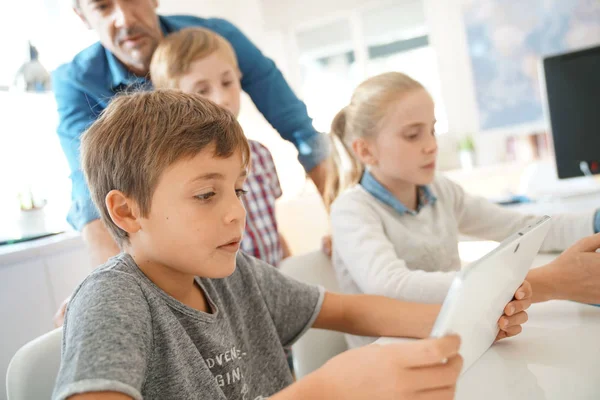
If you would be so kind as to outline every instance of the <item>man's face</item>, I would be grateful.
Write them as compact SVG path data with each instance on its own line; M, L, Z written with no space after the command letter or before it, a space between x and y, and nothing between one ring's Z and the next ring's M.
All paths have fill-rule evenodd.
M103 46L110 51L135 74L142 76L147 74L151 58L162 36L162 33L156 11L158 0L79 0L79 7L75 9L80 18L92 29L96 31Z

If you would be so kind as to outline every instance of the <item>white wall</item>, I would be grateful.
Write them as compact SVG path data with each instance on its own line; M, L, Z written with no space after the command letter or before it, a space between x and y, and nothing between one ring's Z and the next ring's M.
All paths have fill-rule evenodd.
M273 29L287 30L292 26L301 24L332 15L339 15L364 5L373 1L365 0L306 0L302 1L290 0L262 0L264 15L264 20L269 29Z
M457 137L471 133L474 137L477 150L477 164L482 165L489 165L504 161L506 154L506 134L481 133L472 68L468 51L467 39L462 10L465 0L423 0L426 18L429 30L429 39L437 54L442 93L448 118L448 129L451 134Z
M467 132L477 132L479 127L473 77L468 51L466 34L461 11L461 0L424 0L425 15L429 30L429 39L437 54L442 91L448 115L449 131L458 133Z

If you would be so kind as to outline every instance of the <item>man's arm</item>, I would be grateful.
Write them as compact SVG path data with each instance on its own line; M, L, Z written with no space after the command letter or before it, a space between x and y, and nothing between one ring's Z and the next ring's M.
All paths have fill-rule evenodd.
M308 174L314 183L318 190L322 197L325 191L328 174L330 173L329 168L329 163L325 160L320 163L314 168L308 172Z
M134 400L129 396L121 393L115 392L89 392L91 393L80 394L68 397L68 400Z
M273 61L266 57L262 53L236 26L225 20L214 19L214 26L207 26L224 36L232 45L236 53L242 75L242 87L250 96L258 109L283 138L293 143L299 152L299 160L305 169L309 173L329 156L329 142L326 135L317 132L313 126L305 105L294 93ZM323 186L321 177L322 171L311 175L319 189Z
M69 66L62 66L53 75L53 85L59 119L58 134L61 145L71 169L72 191L73 203L67 219L75 229L81 231L88 248L93 268L102 264L110 257L119 253L119 249L100 220L100 216L97 209L93 203L80 163L80 156L81 136L87 128L97 117L102 108L95 100L71 79Z
M120 250L117 244L101 220L94 220L83 227L82 234L83 238L87 246L92 265L94 268L105 263L110 258L120 253Z
M59 121L57 133L63 150L71 170L72 192L72 204L67 219L74 228L81 231L89 251L91 264L94 268L103 263L111 256L119 253L118 248L99 219L99 213L92 201L91 196L80 163L80 154L81 136L87 128L98 116L101 109L93 109L99 107L93 99L74 83L69 74L69 67L63 66L53 73L53 89L57 106ZM62 325L68 300L66 299L53 318L54 323L57 327Z

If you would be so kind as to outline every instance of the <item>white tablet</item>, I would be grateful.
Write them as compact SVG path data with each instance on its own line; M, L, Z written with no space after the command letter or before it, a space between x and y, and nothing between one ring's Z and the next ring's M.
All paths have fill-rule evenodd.
M546 216L504 240L498 247L477 261L469 265L457 274L445 299L431 334L432 337L440 337L450 334L458 334L461 338L461 346L460 353L464 360L463 373L492 345L499 331L497 324L507 303L513 298L514 294L525 278L550 228L550 217Z

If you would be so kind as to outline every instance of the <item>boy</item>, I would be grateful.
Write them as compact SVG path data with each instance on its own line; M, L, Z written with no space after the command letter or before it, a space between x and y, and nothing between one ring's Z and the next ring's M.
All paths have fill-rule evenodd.
M171 34L162 40L154 53L150 68L153 84L156 89L176 89L188 93L197 93L231 112L237 118L240 110L241 82L241 75L234 49L228 41L216 33L203 28L186 28ZM243 199L247 214L246 226L241 245L243 251L274 266L278 266L282 258L289 256L290 252L286 242L278 230L275 212L275 202L282 194L276 169L270 151L257 141L249 140L252 163L246 182L246 194Z
M342 398L359 399L451 399L460 369L457 339L452 337L412 343L394 347L370 346L342 354L311 375L294 384L281 346L288 346L311 326L362 335L423 337L429 334L440 305L405 303L381 297L337 295L287 278L263 262L238 252L246 215L241 199L250 149L235 116L200 96L172 91L136 93L115 99L82 137L82 165L95 203L101 213L102 220L124 252L94 271L76 290L68 306L63 333L62 360L53 399L263 399L270 396L273 400ZM501 337L517 332L526 318L531 295L530 286L523 284L507 308L515 306L516 312L500 317Z

